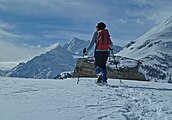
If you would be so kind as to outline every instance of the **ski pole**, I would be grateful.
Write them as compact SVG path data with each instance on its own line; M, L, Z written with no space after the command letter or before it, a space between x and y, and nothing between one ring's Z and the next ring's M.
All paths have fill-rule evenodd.
M77 71L78 75L77 84L79 84L79 81L80 75L79 71ZM83 60L86 52L86 48L84 48L83 51ZM82 60L81 63L82 65Z
M114 60L114 62L113 62L116 66L117 73L120 81L120 84L122 84L126 85L124 82L123 83L120 77L118 66L118 64L121 62L119 62L114 58L116 58L113 53L113 49L111 48L109 48L111 52L112 56L112 57Z
M78 75L77 84L79 84L79 77Z
M80 76L78 68L77 69L78 79L77 80L77 84L79 84L79 80Z

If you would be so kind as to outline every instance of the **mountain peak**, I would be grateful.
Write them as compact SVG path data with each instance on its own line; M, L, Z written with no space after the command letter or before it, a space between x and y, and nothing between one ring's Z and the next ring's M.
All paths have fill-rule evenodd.
M69 44L74 43L80 42L79 43L84 42L84 40L82 40L76 37L73 37L71 41L70 40Z
M82 54L82 52L83 48L87 47L89 43L89 41L87 41L80 39L76 37L74 37L70 40L72 41L70 41L62 47L64 47L64 48L75 54L83 55Z
M75 37L73 37L72 40L79 40L79 38Z

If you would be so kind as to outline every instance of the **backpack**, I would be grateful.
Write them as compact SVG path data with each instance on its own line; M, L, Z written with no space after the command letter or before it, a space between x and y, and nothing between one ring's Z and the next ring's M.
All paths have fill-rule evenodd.
M107 29L103 30L99 30L98 33L98 41L96 47L96 49L104 50L108 50L110 46L110 37L109 33Z

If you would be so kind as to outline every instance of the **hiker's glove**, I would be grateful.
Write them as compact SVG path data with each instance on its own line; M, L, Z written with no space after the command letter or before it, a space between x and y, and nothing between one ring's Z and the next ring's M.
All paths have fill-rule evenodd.
M83 54L86 55L88 54L88 52L86 48L83 49Z
M109 50L112 51L113 51L113 48L109 47Z

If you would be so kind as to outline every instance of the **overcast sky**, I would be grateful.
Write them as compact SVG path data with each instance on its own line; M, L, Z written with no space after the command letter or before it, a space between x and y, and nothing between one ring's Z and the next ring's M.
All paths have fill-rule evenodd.
M111 37L115 44L123 46L127 43L139 37L156 25L160 23L162 20L166 19L172 15L172 0L0 0L0 41L7 42L14 45L18 46L22 46L35 48L46 47L51 45L55 43L63 44L75 37L85 40L90 40L95 30L95 26L98 22L103 21L106 23L111 35ZM3 45L1 42L0 47Z

